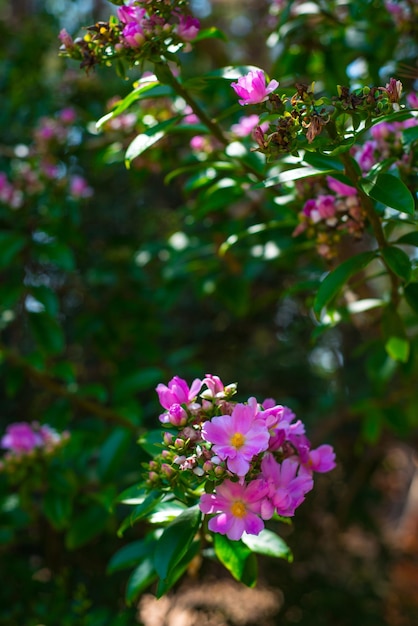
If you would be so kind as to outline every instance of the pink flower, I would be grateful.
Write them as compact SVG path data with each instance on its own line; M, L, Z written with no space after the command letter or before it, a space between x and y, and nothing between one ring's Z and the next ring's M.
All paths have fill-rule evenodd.
M262 476L268 488L267 499L263 502L261 510L262 518L267 519L273 515L275 508L279 515L286 516L293 516L296 508L303 502L306 493L313 488L313 481L311 475L307 472L302 472L298 474L299 463L293 459L289 458L285 459L282 463L278 463L275 459L272 454L266 454L261 462Z
M187 42L192 41L196 37L199 32L200 28L200 24L199 20L191 16L187 16L181 15L179 19L179 23L175 30L179 38Z
M125 24L134 23L139 24L145 15L146 10L137 6L120 6L117 10L117 14L120 21Z
M73 39L70 34L65 30L67 29L62 29L59 34L58 37L65 48L65 49L70 50L74 47L74 43Z
M238 123L231 126L231 130L236 136L241 137L245 137L251 134L258 125L263 133L267 131L269 125L268 123L264 123L259 126L259 116L256 114L248 116L244 116L239 119Z
M309 471L315 471L320 473L324 473L330 471L336 467L335 458L335 453L332 447L326 443L313 450L310 450L307 462L302 464L304 468Z
M143 43L145 39L143 30L140 24L134 21L132 21L127 23L122 32L122 34L124 41L128 46L133 48L140 47Z
M202 397L206 398L204 399L219 397L225 397L225 387L223 383L219 377L215 375L206 374L202 384L207 385L207 390L203 392Z
M365 172L369 171L376 162L374 152L377 144L373 141L366 141L363 146L360 150L355 156L356 159L362 170Z
M352 196L357 194L356 188L349 185L345 184L334 178L329 175L326 179L329 188L337 194L343 196Z
M9 425L6 430L6 434L2 438L0 442L1 447L16 453L22 453L29 452L35 448L42 445L43 441L42 436L33 430L30 424L26 422L17 422Z
M319 195L316 203L316 207L321 218L324 220L334 217L336 212L335 201L335 197L331 195Z
M268 99L270 93L276 89L280 84L275 80L273 80L266 87L266 80L264 72L261 70L255 70L248 73L248 74L239 78L237 83L232 83L231 86L240 98L238 102L242 105L262 103Z
M189 404L194 401L202 386L202 382L199 378L194 380L190 388L189 387L186 381L177 376L169 381L168 386L161 383L157 386L156 390L161 404L164 408L168 410L175 404Z
M257 536L265 526L259 515L262 501L269 488L260 480L255 480L246 485L225 480L217 489L217 494L203 494L199 504L200 510L205 514L217 514L214 518L210 519L208 524L209 530L225 535L232 540L239 540L244 532Z
M413 93L408 94L406 98L408 106L412 109L418 109L418 93L412 92Z
M66 124L71 124L75 121L77 116L75 110L71 107L67 107L59 111L59 117L62 122Z
M75 175L70 178L69 185L69 191L71 196L76 199L81 198L85 198L93 196L93 190L89 186L86 180L82 177L78 175Z
M256 419L256 406L252 403L248 405L236 404L231 415L222 415L204 423L202 430L203 439L213 444L213 452L222 460L227 460L227 468L242 478L249 471L251 459L260 452L267 450L270 436L263 419Z

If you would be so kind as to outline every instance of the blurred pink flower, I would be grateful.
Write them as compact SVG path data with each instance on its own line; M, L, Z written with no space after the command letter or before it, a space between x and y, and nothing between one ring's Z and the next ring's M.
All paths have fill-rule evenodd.
M326 180L329 188L333 191L339 195L344 196L351 196L357 194L356 188L349 185L345 184L334 178L329 175Z
M133 48L140 47L143 43L145 39L143 30L140 24L134 21L132 21L127 23L122 32L122 36L124 41L128 46Z
M307 462L303 464L303 468L309 471L315 471L320 473L324 473L330 471L336 467L335 459L336 455L331 445L324 444L313 450L310 450Z
M182 39L187 42L192 41L196 37L199 32L200 28L200 23L198 19L191 16L187 16L181 15L179 18L179 23L175 30L178 36Z
M1 447L16 453L24 453L29 452L35 448L40 446L43 442L42 436L33 430L30 424L26 422L18 422L9 425L6 430L6 434L2 438L0 442Z
M69 185L69 191L71 196L76 199L83 198L91 197L93 194L93 190L89 186L87 182L83 177L78 175L75 175L70 178Z
M225 535L232 540L239 540L245 532L249 534L258 535L264 527L264 523L259 516L262 501L269 488L260 480L253 481L246 485L226 480L218 486L216 494L202 494L199 506L201 511L205 514L215 514L215 517L209 520L209 530Z
M276 89L280 84L275 80L273 80L266 86L266 80L265 73L261 70L256 69L239 78L237 83L231 83L231 86L239 97L239 104L244 105L261 103L267 100L270 93Z
M256 114L248 116L244 116L239 119L238 123L231 126L231 130L236 136L240 137L244 137L250 135L255 128L259 125L259 116ZM263 133L267 131L269 124L267 123L260 124L260 128Z

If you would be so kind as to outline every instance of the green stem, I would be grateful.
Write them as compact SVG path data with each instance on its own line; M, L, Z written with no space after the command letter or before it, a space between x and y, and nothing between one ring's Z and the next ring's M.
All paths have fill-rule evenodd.
M211 133L223 146L227 147L230 143L230 141L216 121L210 118L195 99L190 94L177 79L167 64L167 65L164 65L164 73L163 75L167 82L181 98L182 97L202 123L206 126ZM254 176L260 181L264 181L264 176L251 166L238 157L234 157L234 160L238 161L243 169Z

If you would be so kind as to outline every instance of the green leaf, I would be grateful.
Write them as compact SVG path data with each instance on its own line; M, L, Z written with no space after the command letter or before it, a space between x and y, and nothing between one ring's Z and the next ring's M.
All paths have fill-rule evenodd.
M121 464L123 458L131 440L132 434L127 429L117 428L110 435L100 448L100 454L98 462L98 473L101 480L105 482L111 478L117 471Z
M161 452L162 439L163 433L160 428L156 430L149 431L142 435L138 441L139 445L152 457Z
M317 315L340 291L349 278L364 269L376 256L376 252L370 251L361 253L353 257L349 258L328 274L320 284L314 303L313 308Z
M70 550L78 548L86 544L103 531L108 521L109 515L102 506L93 505L86 510L76 519L72 522L65 539L66 547Z
M391 174L385 173L379 174L374 182L364 179L360 183L368 196L381 203L385 206L393 208L399 211L410 215L414 215L415 206L414 199L408 187L397 177Z
M154 546L151 542L143 540L139 540L123 546L111 557L106 570L108 574L121 570L132 567L145 557L150 555Z
M151 556L144 559L132 573L128 580L126 589L125 598L128 605L131 605L141 592L145 590L157 577Z
M159 576L162 580L166 580L172 573L175 567L180 561L186 553L196 534L201 522L201 514L198 505L196 505L187 509L183 512L172 522L165 529L158 541L154 557L155 568Z
M57 317L56 316L59 310L59 301L56 293L47 286L41 285L42 286L31 287L31 291L35 299L41 303L44 307L46 312L53 317Z
M398 244L406 245L410 245L418 247L418 231L416 230L405 234L400 237L396 242Z
M387 246L381 251L382 257L391 270L399 277L407 283L409 282L411 275L411 263L407 254L399 248L392 246Z
M307 164L319 170L326 172L333 170L344 171L344 166L340 159L318 152L305 152L303 159Z
M169 591L173 586L181 577L187 569L191 561L199 554L200 548L200 540L193 541L186 553L178 564L174 568L169 576L165 580L159 579L155 597L159 598Z
M203 40L217 38L226 41L227 39L226 35L219 29L215 27L208 27L210 28L203 29L199 32L197 36L193 39L193 43Z
M46 517L50 522L53 527L57 530L62 530L67 526L72 510L72 498L67 494L62 494L48 489L43 502L43 511Z
M124 98L117 103L113 111L105 115L97 121L96 126L99 130L108 120L115 118L127 109L136 101L148 98L166 97L172 95L172 89L168 86L160 84L158 80L152 80L152 77L147 77L138 81L138 87L133 90Z
M418 314L418 282L412 282L404 288L404 295L407 302L410 307Z
M128 147L125 156L125 161L128 168L130 163L135 158L142 154L165 136L168 130L182 117L177 116L175 117L155 125L135 138Z
M56 319L43 312L41 313L28 313L29 326L32 333L41 350L44 350L45 352L55 354L61 352L64 348L65 342L62 330Z
M22 236L14 232L4 231L0 231L0 269L4 268L11 264L20 251L22 250L27 240Z
M244 575L246 562L252 551L241 540L237 541L230 540L228 537L219 533L214 533L214 543L215 553L220 562L224 565L236 580L241 581Z
M284 171L279 174L274 176L254 185L254 188L267 188L284 183L317 176L322 176L326 174L332 174L336 171L333 167L327 170L310 167L302 167L300 168L296 168Z
M388 354L393 360L398 361L405 363L408 361L410 350L410 345L407 339L403 337L393 336L385 343L385 348Z
M146 516L150 512L151 512L162 498L163 494L156 490L154 490L149 493L147 497L140 502L134 509L130 515L126 518L120 527L118 531L118 536L122 536L123 532L128 528L134 525L134 523Z
M293 562L293 556L291 550L283 540L273 532L265 528L257 537L256 535L244 534L242 539L243 543L253 552L277 558L282 558L290 562Z

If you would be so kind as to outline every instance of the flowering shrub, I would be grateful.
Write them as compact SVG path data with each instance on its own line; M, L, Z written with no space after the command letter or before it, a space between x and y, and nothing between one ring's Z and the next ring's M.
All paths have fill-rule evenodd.
M148 518L153 523L174 519L154 542L148 541L147 551L157 548L158 554L142 580L136 577L136 584L146 586L151 578L160 577L159 593L164 593L196 554L196 535L200 535L201 544L214 541L217 557L229 568L226 558L227 545L208 535L207 531L226 536L227 540L251 542L249 535L261 536L258 552L289 558L289 552L284 543L273 533L265 529L265 521L273 518L284 520L293 516L313 486L313 472L330 472L335 466L335 455L331 446L325 445L312 449L303 424L288 407L278 405L270 398L260 403L252 396L245 404L231 400L236 391L236 384L224 385L218 376L208 374L203 380L195 379L190 385L177 375L166 385L160 383L156 389L164 411L160 416L160 421L165 429L159 451L146 466L146 480L139 488L145 494L139 498L124 497L125 503L137 505L135 511L122 526L121 531L138 519ZM231 570L240 581L243 577L243 562L249 557L246 551ZM149 451L150 436L146 434L140 442ZM199 510L210 519L201 520ZM164 549L167 554L160 563Z

